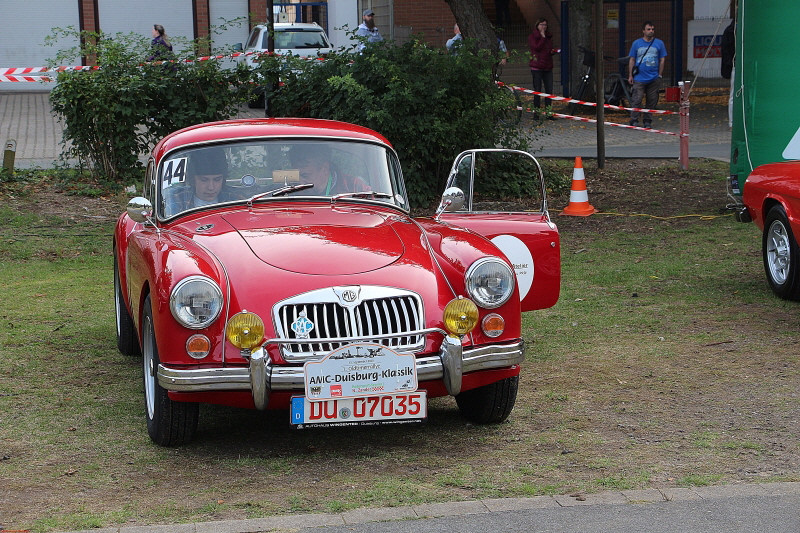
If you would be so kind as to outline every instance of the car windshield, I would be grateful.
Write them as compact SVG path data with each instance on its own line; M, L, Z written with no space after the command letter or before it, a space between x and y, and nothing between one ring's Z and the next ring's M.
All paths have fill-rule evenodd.
M225 203L295 199L308 200L312 197L317 200L335 201L341 199L389 203L404 209L409 207L396 156L382 145L353 141L275 139L210 145L172 152L159 164L158 175L159 190L158 215L162 218L169 218L186 211L211 207Z
M274 39L274 45L276 49L293 49L316 48L328 48L330 47L322 31L318 30L299 30L293 29L291 30L279 30L275 32ZM264 33L262 48L267 49L268 31Z

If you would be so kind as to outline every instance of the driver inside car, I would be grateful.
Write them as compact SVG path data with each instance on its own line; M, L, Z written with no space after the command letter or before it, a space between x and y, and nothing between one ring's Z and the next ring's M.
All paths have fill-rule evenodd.
M208 148L195 151L189 155L187 166L187 186L170 188L165 190L165 210L167 217L192 208L210 205L240 199L227 185L226 180L228 172L228 167L224 152L220 149Z
M364 192L371 191L371 187L360 177L349 176L338 171L331 159L331 148L325 144L294 144L289 153L292 166L298 170L301 183L312 183L313 187L301 192L301 194L320 196L332 196L343 193L354 192Z

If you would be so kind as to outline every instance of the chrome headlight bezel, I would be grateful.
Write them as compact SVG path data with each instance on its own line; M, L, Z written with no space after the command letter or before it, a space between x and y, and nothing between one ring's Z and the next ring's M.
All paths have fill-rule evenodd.
M467 292L471 299L479 306L486 309L495 309L507 303L514 292L516 280L514 272L506 262L497 257L490 256L482 258L474 262L467 271L465 277Z
M209 277L198 275L186 277L174 287L170 296L170 311L177 322L189 329L197 330L206 328L213 324L220 315L223 308L223 301L222 292L218 284ZM189 305L189 301L196 298L202 298L208 302L201 307ZM207 314L194 314L190 309L204 309L208 310Z

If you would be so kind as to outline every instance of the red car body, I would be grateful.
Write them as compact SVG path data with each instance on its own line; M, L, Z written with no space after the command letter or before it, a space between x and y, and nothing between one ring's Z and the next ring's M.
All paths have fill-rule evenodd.
M742 198L745 208L737 214L740 221L754 221L762 231L762 251L765 270L770 287L777 296L787 299L800 300L800 249L797 238L800 233L800 161L765 164L756 168L745 181Z
M144 198L137 198L117 222L114 239L118 347L125 354L143 353L148 426L151 439L165 446L190 441L197 425L197 404L210 403L257 409L289 409L293 398L305 396L304 366L352 342L376 343L415 357L418 388L428 397L454 394L464 415L477 422L496 422L506 418L513 407L525 343L521 336L521 312L555 305L560 284L560 252L558 231L545 210L526 213L475 212L464 208L431 218L411 218L396 155L387 140L372 130L344 123L309 119L261 119L202 124L169 135L154 148L148 166ZM364 163L358 178L369 182L374 195L360 193L300 195L302 167L264 171L266 178L242 173L241 168L258 169L281 162L285 168L296 147L327 145L352 168ZM202 177L196 154L214 149L226 153L225 181L236 185L237 199L171 213L168 196L193 181L174 170L195 167L194 184ZM478 326L466 333L454 334L443 317L449 302L469 300L506 289L501 305L476 306ZM237 315L260 318L264 329L259 341L243 350L225 335L231 319ZM513 268L513 287L497 288L505 278L501 270ZM203 324L186 323L181 312L196 313ZM307 320L312 325L312 338L297 333ZM197 286L182 305L183 291L194 280ZM276 192L281 178L289 192ZM345 175L328 170L328 189L333 176ZM341 338L341 342L314 342ZM506 254L522 257L510 261Z

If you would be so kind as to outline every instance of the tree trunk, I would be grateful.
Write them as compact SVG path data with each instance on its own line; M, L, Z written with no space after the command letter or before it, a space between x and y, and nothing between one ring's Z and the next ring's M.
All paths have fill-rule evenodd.
M477 40L478 48L491 50L495 54L499 52L498 39L490 22L483 9L481 0L445 0L450 6L463 37Z
M592 29L593 9L594 4L593 0L570 0L569 5L569 20L568 27L570 47L570 85L573 92L576 88L584 74L586 68L583 64L583 53L579 51L578 46L582 46L593 51Z

